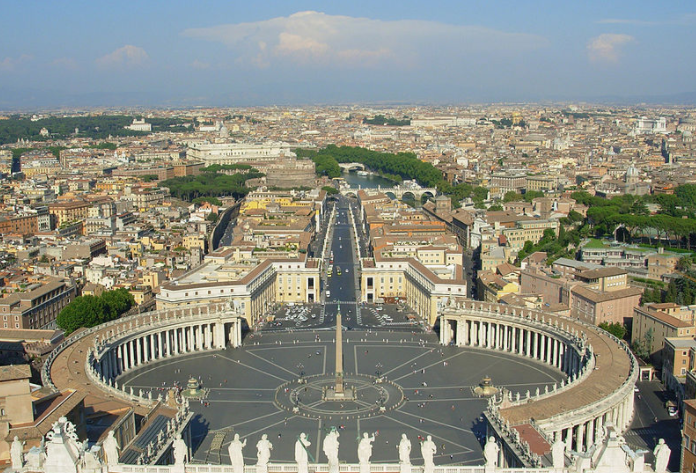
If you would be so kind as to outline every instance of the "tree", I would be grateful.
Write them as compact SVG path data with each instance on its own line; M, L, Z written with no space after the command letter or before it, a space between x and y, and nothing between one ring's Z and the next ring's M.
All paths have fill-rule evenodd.
M514 191L509 191L507 192L506 192L503 198L503 202L507 203L509 202L513 202L520 201L524 200L522 195Z
M206 220L214 223L218 221L219 216L217 213L213 212L212 212L207 215Z
M323 186L322 189L323 190L328 194L326 195L334 195L339 193L338 189L335 188L330 186Z
M89 295L77 297L60 312L56 320L57 324L68 334L82 327L92 327L117 318L130 309L135 303L133 296L126 289L122 288L116 290L104 292L100 297Z
M600 328L610 333L619 339L623 339L627 332L626 327L619 323L613 323L603 322L599 324Z
M92 327L100 324L106 321L104 315L108 313L106 305L102 299L94 296L89 295L87 296L80 296L76 298L61 311L56 319L57 325L69 334L81 327Z
M114 319L126 312L135 304L134 298L127 289L123 288L105 292L101 295L101 299L103 300L111 314L111 319Z
M691 268L693 261L691 257L689 256L684 256L679 259L676 266L676 269L681 272L688 272Z
M645 336L641 339L634 341L632 347L634 354L638 357L647 362L649 362L652 348L653 338L653 329L651 328L646 331Z
M195 204L201 204L206 202L216 206L221 206L223 205L221 200L215 197L211 197L209 196L207 197L201 197L197 198L192 201Z

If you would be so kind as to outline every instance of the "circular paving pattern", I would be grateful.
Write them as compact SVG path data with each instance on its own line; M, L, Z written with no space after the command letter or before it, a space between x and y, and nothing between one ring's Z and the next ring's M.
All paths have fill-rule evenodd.
M337 420L351 420L364 418L388 412L400 406L404 401L404 395L402 389L393 382L372 376L348 374L344 376L344 389L348 394L345 399L327 399L327 392L330 392L336 383L335 377L330 375L318 375L306 377L281 385L276 392L275 401L280 408L297 415L328 421Z
M398 441L405 432L414 445L411 457L415 465L421 464L418 436L432 435L438 449L435 461L437 465L457 464L470 465L481 464L483 427L480 417L488 402L472 392L486 374L491 377L494 385L523 393L559 383L565 377L559 371L533 360L488 350L439 345L436 334L406 331L374 331L354 330L344 331L344 382L357 393L355 401L327 401L322 397L323 390L334 385L335 349L331 330L302 331L255 334L246 338L241 348L197 353L148 363L117 379L126 388L152 390L155 398L176 383L184 388L192 375L210 392L205 400L190 402L195 416L192 427L193 462L230 464L227 448L235 432L248 440L244 453L246 464L256 464L256 443L265 432L273 444L271 460L277 462L294 462L294 442L302 431L312 443L310 451L317 462L326 462L321 446L325 433L333 428L340 430L339 460L357 463L358 438L365 432L376 435L372 462L398 462ZM377 375L385 380L381 383L375 383Z

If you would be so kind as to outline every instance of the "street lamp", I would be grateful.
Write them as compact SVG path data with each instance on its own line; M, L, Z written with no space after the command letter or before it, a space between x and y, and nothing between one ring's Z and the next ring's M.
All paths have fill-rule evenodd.
M376 375L378 379L381 379L381 376L383 367L382 363L377 363L376 366Z
M301 363L300 362L297 366L297 367L299 374L299 381L301 385L304 381L304 377L305 373L304 368L305 368L303 364Z

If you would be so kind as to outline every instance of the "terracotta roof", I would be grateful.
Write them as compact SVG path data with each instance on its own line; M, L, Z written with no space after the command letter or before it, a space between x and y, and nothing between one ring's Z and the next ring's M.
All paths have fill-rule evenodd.
M615 291L603 291L601 292L590 289L581 285L577 285L572 288L571 292L581 296L593 302L598 303L636 296L640 296L643 292L641 288L635 287L631 287Z
M692 327L692 324L688 323L677 318L660 311L651 310L645 306L640 312L665 324L670 325L676 328L685 328Z
M591 279L607 277L627 274L627 271L623 269L614 267L605 267L597 269L585 270L578 273L580 277Z
M501 416L514 426L526 423L533 419L539 422L575 409L596 404L614 392L630 374L632 356L625 351L613 340L607 336L584 325L577 324L566 317L550 316L551 324L555 320L574 329L584 332L587 336L587 342L591 345L595 353L596 369L591 372L583 382L575 384L570 390L538 401L533 400L527 403L516 406L501 409ZM606 374L612 372L612 377Z
M7 381L16 380L27 379L31 377L31 372L30 367L27 363L22 365L10 365L0 366L0 381Z

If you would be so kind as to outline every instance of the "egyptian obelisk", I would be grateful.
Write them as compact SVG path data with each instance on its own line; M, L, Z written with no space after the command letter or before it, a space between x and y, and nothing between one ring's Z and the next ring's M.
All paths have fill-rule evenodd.
M336 333L335 337L336 343L336 363L335 367L336 379L335 383L334 394L339 396L344 393L343 368L342 339L342 318L340 310L340 305L339 303L336 319Z

